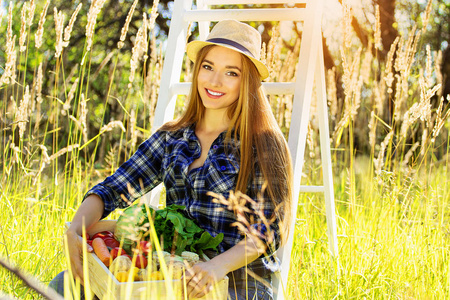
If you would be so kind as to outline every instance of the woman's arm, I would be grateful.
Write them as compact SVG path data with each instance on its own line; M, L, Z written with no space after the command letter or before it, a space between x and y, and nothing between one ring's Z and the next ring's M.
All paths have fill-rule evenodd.
M75 277L83 281L83 271L81 255L82 255L82 235L83 225L87 230L93 225L99 221L104 211L104 204L101 198L94 194L87 197L81 204L76 213L66 233L67 239L67 246L69 253L70 262L74 278ZM92 246L87 245L88 252L92 252L93 250Z
M190 298L199 298L210 292L214 283L224 278L226 274L245 266L257 259L261 254L260 249L257 248L257 243L251 239L257 239L254 237L247 236L247 237L231 248L215 257L207 262L198 263L186 271L185 277L186 283L186 295Z

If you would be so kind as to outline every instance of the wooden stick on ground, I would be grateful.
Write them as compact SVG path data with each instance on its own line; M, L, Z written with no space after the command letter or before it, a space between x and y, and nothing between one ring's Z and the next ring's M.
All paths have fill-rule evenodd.
M45 286L43 284L33 277L24 273L17 267L12 265L4 259L0 257L0 265L7 270L12 273L20 279L29 287L33 290L40 294L45 298L51 300L64 300L64 298L58 294L52 289Z

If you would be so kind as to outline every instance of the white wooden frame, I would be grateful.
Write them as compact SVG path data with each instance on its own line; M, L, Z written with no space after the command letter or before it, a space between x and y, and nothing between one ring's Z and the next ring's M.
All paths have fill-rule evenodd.
M218 21L226 19L235 19L241 21L277 21L292 20L304 22L299 59L295 82L289 83L262 83L268 94L294 94L292 117L288 142L292 155L294 170L294 184L292 213L294 217L290 229L290 233L286 244L276 252L281 262L281 272L273 276L274 294L274 299L284 299L294 238L295 220L300 192L324 192L330 253L337 259L338 255L337 236L332 174L325 78L323 59L321 27L323 0L282 1L278 0L262 0L256 1L234 0L226 1L226 4L270 4L279 3L288 4L301 3L306 5L303 9L289 5L285 8L225 9L211 9L211 6L224 4L224 0L197 0L196 9L192 9L193 0L175 0L169 32L158 100L156 106L154 123L152 127L154 131L166 122L173 119L177 95L189 93L190 83L179 83L185 51L187 32L190 22L199 22L200 39L205 39L209 31L209 25L211 21ZM316 83L317 97L317 111L319 123L321 156L323 172L323 186L300 186L306 141L307 128L310 117L310 109L314 81ZM148 200L152 206L158 205L160 188L153 190Z

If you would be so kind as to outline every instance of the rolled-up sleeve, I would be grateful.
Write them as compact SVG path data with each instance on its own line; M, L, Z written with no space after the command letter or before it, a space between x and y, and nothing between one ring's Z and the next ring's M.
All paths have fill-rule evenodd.
M93 194L97 195L104 201L104 212L101 218L104 218L117 208L125 208L132 204L135 200L148 192L162 182L162 165L165 152L166 134L162 131L158 131L140 145L135 153L110 176L103 181L92 188L85 194L84 199Z

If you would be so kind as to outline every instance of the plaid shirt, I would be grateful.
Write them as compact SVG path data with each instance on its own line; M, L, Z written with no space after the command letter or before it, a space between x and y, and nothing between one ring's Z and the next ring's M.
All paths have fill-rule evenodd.
M224 239L218 247L219 254L226 251L243 239L243 235L232 224L237 221L235 214L222 204L213 202L211 196L207 195L208 190L228 198L229 190L235 190L239 168L239 159L238 155L239 141L232 140L226 151L224 141L226 132L221 133L212 144L207 157L202 167L189 170L189 167L194 160L200 157L201 151L200 143L194 132L194 125L173 132L157 131L147 140L141 144L135 154L127 161L117 169L115 173L89 190L85 197L91 194L96 194L103 200L105 205L103 219L117 208L126 208L135 200L151 190L162 182L166 189L166 205L175 204L184 205L186 216L196 221L199 226L214 236L220 233L224 233ZM250 182L247 193L252 199L256 199L263 186L264 180L262 173L256 165L255 174ZM271 273L264 265L264 259L260 258L246 266L260 276L265 277ZM261 203L264 213L268 219L272 216L274 208L271 200L267 199ZM279 235L277 222L270 225L275 237L275 247L279 246ZM235 272L234 276L243 277L243 268Z

